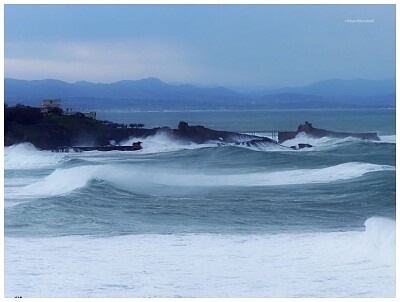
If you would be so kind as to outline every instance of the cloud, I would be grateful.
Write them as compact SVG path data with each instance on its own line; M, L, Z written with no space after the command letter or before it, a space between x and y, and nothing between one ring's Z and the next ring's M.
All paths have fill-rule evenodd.
M68 81L85 80L103 82L110 82L125 79L135 79L152 76L156 76L167 81L194 81L203 79L207 73L202 66L195 64L195 51L181 44L167 41L145 40L136 41L98 42L64 42L42 43L37 42L28 44L24 42L14 43L7 43L5 50L5 77L10 77L28 79L55 78Z

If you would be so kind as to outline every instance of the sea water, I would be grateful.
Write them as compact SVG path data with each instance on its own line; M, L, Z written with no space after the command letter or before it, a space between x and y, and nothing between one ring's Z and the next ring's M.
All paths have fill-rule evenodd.
M145 123L146 127L167 126L175 127L182 120L220 130L241 131L257 131L268 136L269 130L293 130L306 119L316 127L339 131L360 132L377 131L382 141L377 142L355 139L310 138L303 134L283 144L288 146L303 142L311 144L312 148L295 151L267 146L247 147L232 145L220 146L213 141L202 145L182 143L162 134L142 139L143 150L132 152L109 152L55 153L38 150L28 143L5 147L5 296L40 297L395 297L395 110L293 110L289 111L159 112L99 113L100 118L127 123ZM124 142L128 144L139 139L133 137Z

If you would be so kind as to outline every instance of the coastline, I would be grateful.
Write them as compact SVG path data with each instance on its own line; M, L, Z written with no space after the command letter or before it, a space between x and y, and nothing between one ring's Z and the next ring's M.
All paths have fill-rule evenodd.
M20 105L18 107L5 107L5 146L26 142L32 143L35 147L45 150L57 150L71 148L85 149L95 147L105 150L113 146L120 146L121 142L125 141L132 137L144 138L158 134L163 134L181 142L202 144L210 142L225 144L245 144L249 146L263 144L268 144L288 148L279 144L296 137L299 133L303 132L311 137L317 138L326 137L341 138L352 137L379 141L378 132L369 133L339 132L315 128L306 121L304 125L299 125L295 131L279 130L270 130L272 138L256 135L256 131L246 131L252 133L215 130L198 125L192 126L186 122L180 121L176 129L165 126L147 129L144 124L132 124L128 125L104 120L98 120L82 116L62 114L62 110L58 112L42 113L39 108ZM289 146L293 149L309 148L313 146L304 141L296 146Z

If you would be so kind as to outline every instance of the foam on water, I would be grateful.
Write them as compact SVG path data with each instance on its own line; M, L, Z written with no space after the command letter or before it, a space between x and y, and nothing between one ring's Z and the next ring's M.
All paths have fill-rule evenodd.
M251 145L250 146L246 144L246 141L239 144L232 144L228 145L231 146L248 149L254 151L278 152L287 151L298 151L286 147L286 146L281 145L273 143L262 141L252 141Z
M382 263L390 266L395 268L396 258L396 222L392 220L382 217L372 217L365 221L367 242L368 242L371 248L374 257Z
M352 141L361 141L360 139L348 137L349 138L336 138L328 137L316 138L309 136L305 133L303 132L299 132L295 138L286 141L282 143L283 146L287 146L288 147L292 146L296 146L299 144L309 144L313 146L315 148L307 149L302 149L302 151L305 150L311 150L316 148L321 149L325 149L330 148L342 143Z
M205 174L193 173L189 170L173 171L153 168L153 169L132 165L110 165L82 166L66 169L58 169L43 179L23 188L20 193L24 195L58 195L67 193L86 186L90 181L101 180L117 188L133 192L142 192L151 193L155 188L170 187L203 187L230 186L267 186L294 185L333 182L343 180L348 180L360 177L367 173L379 171L396 170L393 166L371 164L369 163L351 162L317 169L300 169L284 171L279 171L239 174Z
M5 197L4 207L7 208L15 206L22 203L27 202L31 200L31 194L24 194L21 188L38 181L38 177L30 177L28 178L4 178L4 193ZM6 198L11 196L15 198Z
M6 170L19 169L38 169L51 167L55 166L66 159L63 154L48 152L50 151L41 151L35 148L32 144L28 143L23 143L15 145L9 147L5 147L5 156L4 161Z
M208 147L214 147L217 145L212 143L208 144L185 143L185 142L172 139L171 137L164 133L160 132L155 135L144 138L140 138L132 137L126 141L122 141L120 145L132 145L133 142L141 141L143 149L135 152L142 154L148 154L164 152L172 152L187 149L194 149Z
M26 297L395 297L395 271L393 263L382 263L376 256L376 249L380 250L383 257L394 258L394 249L387 246L394 246L394 222L385 218L371 218L366 221L366 231L262 235L180 234L162 235L150 234L97 238L80 236L40 238L5 238L5 297L13 297L19 295Z
M379 136L381 144L382 143L387 143L396 144L396 135L381 135L383 136Z
M355 142L380 143L385 143L396 144L396 135L389 135L379 136L380 141L363 140L358 138L351 137L343 138L337 138L327 137L317 138L310 136L303 132L299 132L295 138L286 141L280 144L287 147L293 146L297 146L299 144L309 144L313 146L313 148L307 148L300 151L307 151L307 150L311 151L316 149L321 150L329 149L335 147L344 143Z

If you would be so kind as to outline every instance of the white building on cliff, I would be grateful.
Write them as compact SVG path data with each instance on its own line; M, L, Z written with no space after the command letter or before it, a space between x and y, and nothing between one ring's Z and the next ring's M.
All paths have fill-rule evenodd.
M41 112L44 113L46 113L52 109L57 108L61 109L61 100L59 99L45 99L43 100L42 101L41 108Z

